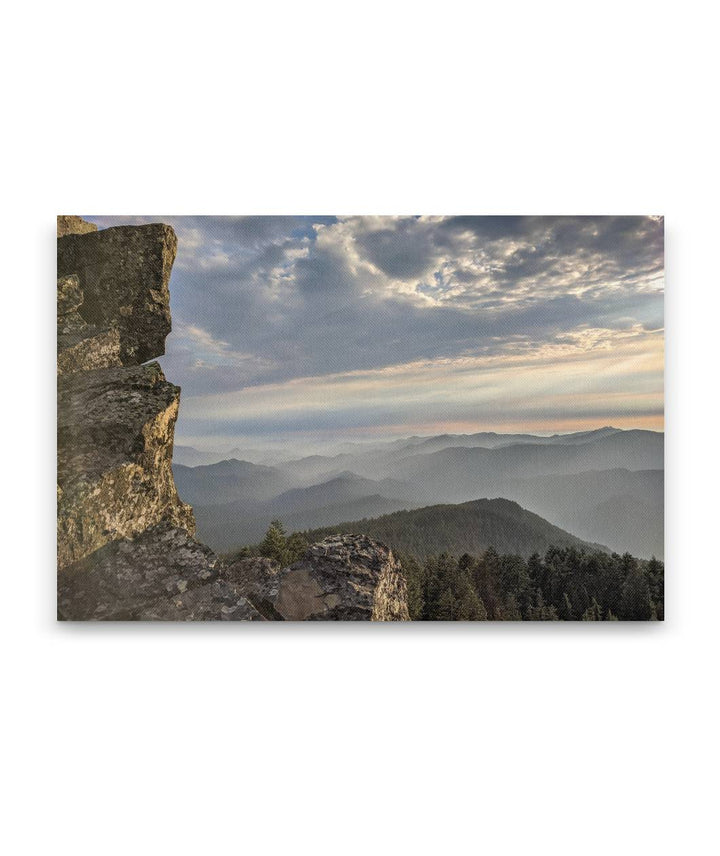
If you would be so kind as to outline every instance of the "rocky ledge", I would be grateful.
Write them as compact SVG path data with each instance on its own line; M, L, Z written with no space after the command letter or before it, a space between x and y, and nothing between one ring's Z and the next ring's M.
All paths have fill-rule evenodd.
M267 559L243 559L231 564L225 572L226 577L236 583L259 612L269 620L355 620L396 621L409 620L406 583L398 562L387 547L363 535L339 535L330 537L310 547L301 560L284 569Z
M333 536L309 548L303 559L286 568L266 558L245 559L226 564L182 529L164 522L131 539L114 540L85 558L66 567L58 579L58 615L68 620L169 620L192 621L212 620L295 621L409 621L406 586L398 563L388 548L361 535Z
M177 248L177 240L172 227L159 223L140 226L114 227L99 231L87 231L81 234L66 233L58 239L57 265L58 279L76 276L83 298L76 310L84 323L96 331L117 330L119 337L119 358L122 365L136 365L164 354L165 340L171 328L168 283Z
M198 543L183 529L164 523L150 528L136 538L111 542L88 557L68 567L58 577L58 614L62 619L79 620L262 620L262 616L256 611L237 585L221 577L222 565L210 549Z

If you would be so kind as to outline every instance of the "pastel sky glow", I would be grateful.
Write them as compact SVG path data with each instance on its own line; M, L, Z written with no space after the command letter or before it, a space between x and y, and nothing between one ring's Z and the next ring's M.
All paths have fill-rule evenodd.
M346 439L367 440L419 434L466 433L485 430L547 432L581 430L606 425L663 429L663 223L660 217L89 217L100 226L163 221L175 227L180 245L170 284L173 327L161 365L169 379L183 387L176 441L210 449L239 444L311 446Z

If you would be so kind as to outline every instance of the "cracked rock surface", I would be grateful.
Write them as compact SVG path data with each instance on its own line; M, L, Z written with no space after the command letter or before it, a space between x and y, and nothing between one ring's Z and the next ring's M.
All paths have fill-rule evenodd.
M165 523L149 529L131 540L113 541L83 560L69 566L58 578L58 617L73 620L165 620L186 621L209 620L262 620L262 616L258 613L238 587L221 576L222 565L210 549L199 543L184 530Z
M269 559L242 559L230 565L225 573L228 579L238 584L259 612L269 620L320 620L327 621L350 620L395 621L409 620L406 583L399 564L389 548L363 535L338 535L329 537L310 547L301 560L284 569Z
M120 360L122 365L136 365L164 354L166 337L171 329L168 283L177 247L177 239L171 227L160 223L138 226L116 227L79 234L66 234L58 239L57 264L58 278L76 276L83 299L77 310L85 323L101 330L113 328L118 330L120 342Z
M179 388L167 382L157 362L138 367L102 369L61 376L58 383L58 566L62 567L83 557L112 540L131 537L162 521L167 521L194 534L194 517L191 508L178 497L171 469L174 427L178 412Z

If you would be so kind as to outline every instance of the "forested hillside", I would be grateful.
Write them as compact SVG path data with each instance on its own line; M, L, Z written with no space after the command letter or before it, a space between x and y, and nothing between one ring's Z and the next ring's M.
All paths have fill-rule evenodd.
M320 540L330 534L346 532L364 534L387 544L395 550L422 558L444 552L460 555L464 553L478 554L491 546L501 552L513 552L527 557L536 552L544 554L550 546L603 549L602 545L587 543L521 507L517 503L503 499L482 499L460 504L436 505L408 511L399 511L376 518L345 522L305 532L309 542Z

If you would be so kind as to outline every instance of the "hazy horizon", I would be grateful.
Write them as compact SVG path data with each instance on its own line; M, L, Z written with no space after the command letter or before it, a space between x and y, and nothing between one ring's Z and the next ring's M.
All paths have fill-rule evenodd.
M616 426L604 425L597 425L580 431L501 431L483 430L464 432L444 432L425 434L401 434L362 439L352 436L340 437L333 440L323 440L313 436L304 442L297 437L290 439L283 436L268 438L266 442L259 442L259 438L225 437L175 438L175 446L194 449L205 454L226 454L237 451L287 459L315 454L332 455L353 447L369 449L407 440L418 439L422 440L444 435L453 436L469 436L481 433L504 435L524 435L536 437L569 436L579 433L598 431L604 428L611 428L623 431L636 430L649 430L655 433L665 433L660 429L648 429L635 426L620 429Z
M173 329L160 362L168 378L183 389L175 442L200 449L293 447L301 450L352 442L372 443L404 437L480 432L548 434L591 430L605 426L663 430L663 220L658 217L92 217L98 227L159 221L171 224L178 234L178 252L170 283Z

